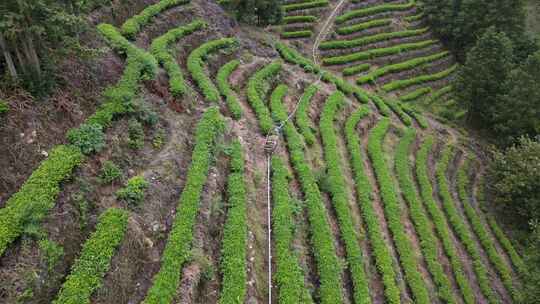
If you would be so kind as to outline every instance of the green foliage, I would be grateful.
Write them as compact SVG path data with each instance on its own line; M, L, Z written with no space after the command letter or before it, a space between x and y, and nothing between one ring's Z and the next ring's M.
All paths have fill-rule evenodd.
M331 197L334 209L337 216L342 239L345 245L346 253L346 258L353 285L353 295L354 303L371 303L367 279L364 270L362 252L359 246L357 234L354 227L349 208L349 197L346 184L343 175L343 169L341 163L341 155L339 151L336 133L334 129L334 121L338 110L343 104L345 96L341 92L337 91L328 97L326 101L322 112L319 126L323 143L323 147L327 168L327 182L329 187L328 191Z
M400 102L396 100L386 100L384 101L387 106L392 109L392 110L399 118L403 123L406 126L411 126L412 124L412 120L410 116L403 110L401 106L401 102Z
M239 21L251 24L263 25L278 24L281 22L283 11L281 8L281 0L231 0L224 5L231 10Z
M441 157L437 163L436 170L436 177L439 188L439 194L442 201L442 205L451 224L453 229L473 261L473 266L481 292L485 296L489 303L499 303L499 302L490 286L490 281L487 270L482 261L479 250L477 247L473 237L459 214L454 201L450 193L447 177L447 168L452 159L453 153L453 147L448 145L442 153Z
M496 250L495 245L481 219L477 212L471 204L471 196L468 189L470 188L470 183L468 175L469 160L467 159L458 170L457 175L457 188L460 201L461 200L465 214L471 225L471 226L490 261L498 273L504 286L516 302L519 302L520 296L517 289L514 286L510 268Z
M424 13L422 12L419 13L414 15L404 17L404 20L411 23L412 22L414 22L422 20L424 17Z
M144 146L144 142L145 136L142 124L138 121L135 119L130 119L128 125L128 136L127 143L128 141L128 146L133 149L142 149Z
M298 104L298 107L296 113L295 120L300 132L304 138L307 145L313 145L316 140L314 133L315 130L311 124L310 119L308 114L309 110L309 106L312 99L320 88L315 85L310 85L304 92Z
M304 283L304 275L299 263L299 258L293 248L294 233L293 232L294 226L292 201L289 193L288 180L289 174L281 158L277 156L272 156L272 199L274 204L272 210L272 229L275 242L274 246L275 250L276 271L274 275L276 284L277 282L279 303L288 304L308 304L313 302Z
M514 143L519 136L527 135L531 137L534 137L540 134L540 72L538 68L540 65L540 52L536 52L511 71L504 85L502 96L498 96L495 103L489 108L483 110L492 113L491 127L496 135L498 141L504 144Z
M281 33L281 37L285 39L296 38L307 38L312 36L313 32L310 30L297 30L299 31L283 32Z
M439 72L433 74L423 75L417 76L412 78L400 80L396 80L382 86L382 89L387 92L389 92L400 89L403 89L411 86L439 80L443 79L447 77L451 74L457 69L457 65L453 65L453 66L449 68Z
M322 69L311 61L303 56L295 50L282 43L279 42L274 45L280 54L287 62L301 66L307 73L312 73L320 75L322 81L334 84L336 88L346 95L350 95L352 94L362 103L366 103L375 98L376 95L372 95L359 87L351 84L346 80L337 76L333 73ZM389 111L384 102L373 101L384 111L385 109Z
M105 161L102 165L101 172L99 178L102 183L106 184L110 184L117 180L121 179L122 175L122 172L120 168L112 161Z
M425 40L425 41L409 43L404 43L389 47L383 48L376 48L364 51L356 52L350 54L324 58L323 60L323 64L328 65L335 65L371 59L379 57L392 55L423 48L430 46L438 42L435 40Z
M166 139L166 133L164 129L160 128L158 129L157 129L154 135L154 137L152 141L152 145L154 149L161 149L165 143Z
M411 0L407 3L399 4L390 3L386 3L374 6L371 6L359 9L349 11L339 16L335 20L336 24L340 24L352 19L371 15L386 12L404 11L413 8L415 5L415 0Z
M43 239L38 242L40 253L42 258L47 266L49 272L53 272L54 268L64 255L64 251L62 246L51 240L47 239Z
M528 272L523 279L523 290L524 298L522 303L527 304L533 304L537 303L540 299L540 230L538 223L534 223L532 227L532 231L529 242L528 247L525 254L524 261L528 268Z
M487 0L464 1L444 0L425 0L423 3L423 9L425 17L436 35L447 43L461 61L468 50L474 45L476 40L480 37L491 27L495 27L499 31L505 32L513 41L513 43L522 55L520 57L525 58L537 48L533 44L524 32L525 13L523 5L524 1L520 0L510 2L502 0L491 1Z
M377 78L389 74L413 69L421 65L432 62L445 57L450 53L446 51L423 57L418 57L405 61L393 64L386 65L358 78L357 81L358 84L363 84L367 82L375 82Z
M476 44L467 54L467 58L464 65L458 71L457 76L453 84L455 95L468 111L469 119L476 121L481 125L491 125L496 114L496 109L492 106L497 104L497 96L505 94L506 87L503 85L508 78L513 66L512 62L513 54L513 48L512 43L506 34L498 32L492 27L482 36L478 40ZM478 75L484 75L479 78Z
M407 129L396 150L395 161L395 169L399 183L404 199L408 203L410 215L419 238L420 248L428 269L432 276L438 290L438 297L445 303L458 303L452 291L453 290L451 282L439 261L439 257L443 255L439 250L429 217L425 213L418 195L412 175L412 166L409 160L409 152L413 146L416 136L416 131L412 128Z
M239 102L237 97L234 92L229 83L229 76L238 68L240 64L240 60L232 60L226 64L221 67L218 72L216 78L218 87L221 93L225 97L228 107L232 114L232 116L235 120L239 120L242 115L242 109Z
M392 23L392 19L374 19L376 20L372 20L360 23L355 24L348 26L344 26L336 29L336 32L341 35L346 35L351 34L362 31L368 29L377 27L381 27L389 25Z
M267 134L273 129L273 122L268 109L264 101L266 91L267 83L281 71L282 65L282 61L276 60L256 72L249 80L247 86L247 97L250 104L257 116L261 130L262 130L263 134Z
M122 209L110 208L104 212L100 216L95 230L83 246L79 257L72 266L71 273L66 279L53 304L79 304L90 303L92 293L101 286L103 278L107 272L110 266L111 260L117 248L121 243L126 231L128 219L128 213Z
M429 123L422 113L418 112L416 109L411 106L407 104L400 104L403 111L416 120L418 124L422 129L426 129L429 127Z
M193 33L206 27L206 23L201 20L197 20L186 25L170 30L163 35L153 40L150 48L152 54L165 69L169 76L169 85L171 93L175 96L181 96L186 92L187 88L181 69L171 52L170 47L171 44Z
M133 99L138 91L138 85L141 80L148 80L154 77L157 69L157 63L153 56L136 47L123 37L114 26L107 24L100 24L97 29L107 40L112 47L119 52L127 55L126 67L121 78L116 85L108 88L104 94L105 101L92 116L87 119L87 123L98 124L104 128L108 126L115 116L129 112L132 108Z
M285 12L289 12L308 9L326 6L330 5L328 0L317 0L315 1L311 1L296 3L287 4L282 6L282 8Z
M453 91L453 87L450 85L448 85L434 92L430 95L428 99L428 103L433 103L437 101L444 96L452 92Z
M0 115L7 113L9 110L9 104L5 101L0 99Z
M363 36L359 38L348 40L334 40L328 41L321 43L319 48L323 50L328 49L342 49L358 47L365 46L373 43L390 40L398 38L402 38L418 36L424 34L428 31L428 28L423 28L419 29L407 30L402 31L386 32L376 34L368 36Z
M234 141L232 149L231 162L227 188L229 208L226 221L223 229L224 233L221 252L221 271L223 275L222 284L222 291L220 297L219 303L223 304L228 303L244 303L247 290L247 268L246 270L247 248L246 189L244 179L244 163L242 147L238 141Z
M220 94L210 78L206 75L204 67L205 62L209 54L217 51L221 49L232 48L236 47L239 44L235 38L221 38L219 39L213 40L206 42L190 53L187 60L187 67L206 99L211 102L218 102Z
M512 222L514 222L518 227L526 229L529 222L539 220L540 218L540 193L536 190L540 189L540 162L538 158L540 154L540 141L522 137L515 145L509 148L503 153L497 152L491 165L488 172L489 179L488 188L494 203L502 208L507 216L513 218Z
M377 95L373 95L372 94L371 99L374 103L378 109L382 116L390 117L392 112L387 103L387 102Z
M376 267L382 278L382 282L384 286L384 293L387 302L393 304L400 303L400 290L396 283L396 275L391 254L384 239L380 225L373 204L371 196L371 185L364 166L363 156L358 135L356 131L356 127L362 118L366 117L369 113L368 107L361 107L347 119L345 127L345 132L351 165L354 175L354 180L359 204L366 227L369 240L375 260Z
M303 23L311 23L316 21L317 19L317 17L312 15L297 15L295 16L286 16L283 18L283 22L284 24Z
M144 26L149 22L151 18L168 9L176 6L183 5L189 3L189 0L162 0L157 3L146 7L145 9L138 14L130 18L124 22L121 28L123 34L130 38L134 38L136 34L138 34L143 26Z
M7 200L4 208L0 209L0 256L4 253L8 245L22 234L27 224L40 222L54 206L57 197L60 190L60 183L71 175L72 170L80 164L84 157L77 147L60 145L51 150L48 156L32 174L18 191Z
M369 70L371 65L367 63L362 63L364 64L360 64L345 68L342 72L344 76L350 76Z
M429 295L423 280L422 276L418 270L418 263L411 243L401 222L402 213L395 188L394 182L391 176L387 165L382 147L382 141L390 126L390 120L386 118L382 118L370 132L368 144L368 154L373 166L376 178L379 186L381 198L384 203L384 210L389 229L392 234L396 248L405 275L405 279L411 290L416 303L430 303Z
M193 151L191 164L187 174L186 183L180 197L174 222L161 258L161 266L159 272L154 276L152 285L148 291L143 303L147 304L164 303L170 303L176 294L181 275L182 267L190 258L191 245L193 237L193 228L199 208L199 203L203 187L206 182L215 140L224 130L224 123L223 118L216 107L212 107L205 112L197 126L195 137L195 146Z
M116 194L117 198L126 202L131 205L136 206L140 205L144 201L145 191L148 188L149 184L142 176L136 176L129 179L125 187L117 191Z
M304 145L301 136L297 132L292 123L289 121L284 124L284 132L292 165L299 179L308 213L308 218L310 226L311 243L313 248L320 285L319 292L319 296L321 304L334 304L343 302L342 284L341 275L342 269L337 257L332 232L329 225L326 212L316 180L306 159L304 153ZM270 103L273 115L277 122L283 122L287 120L288 115L281 99L286 91L286 87L282 86L275 89L281 94L274 93Z
M67 138L71 144L77 147L85 154L90 154L94 152L98 152L102 150L105 146L105 136L100 125L96 124L84 123L77 128L69 130L67 134Z
M421 145L416 157L416 176L419 185L421 198L427 211L429 212L436 232L440 239L444 250L449 260L455 279L463 297L465 303L470 304L476 303L475 296L464 271L462 260L457 251L450 233L450 229L444 214L435 200L433 196L433 188L428 167L428 157L433 145L433 137L428 136Z
M416 100L422 96L423 96L430 93L432 91L431 87L421 87L408 93L399 97L400 100L406 102L412 101Z

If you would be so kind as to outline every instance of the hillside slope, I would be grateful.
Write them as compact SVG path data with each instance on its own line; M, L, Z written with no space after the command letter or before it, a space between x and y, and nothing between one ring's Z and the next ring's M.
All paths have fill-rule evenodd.
M103 67L87 73L98 79L94 88L103 89L76 121L63 124L59 131L43 122L44 130L54 129L40 164L36 154L26 166L15 167L22 156L14 146L29 143L26 134L17 139L16 127L1 132L12 132L4 161L6 165L2 175L17 173L0 199L0 282L0 303L267 303L270 284L273 303L518 303L522 261L500 228L480 206L476 195L484 187L479 182L484 171L483 155L473 139L404 103L445 89L455 66L452 56L431 35L413 1L286 1L288 24L280 34L236 23L216 2L207 0L163 0L146 3L123 20L109 20L106 9L93 15L97 31L95 45L109 48L97 61ZM117 164L121 177L106 179L114 173L103 170L109 160ZM105 136L102 148L89 142L97 133ZM333 32L321 33L329 23ZM291 18L302 14L313 18Z

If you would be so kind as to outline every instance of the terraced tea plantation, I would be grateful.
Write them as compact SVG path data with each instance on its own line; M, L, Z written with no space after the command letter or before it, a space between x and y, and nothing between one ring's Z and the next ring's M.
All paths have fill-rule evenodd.
M95 113L67 133L11 196L0 204L0 303L222 303L356 303L520 303L522 275L527 271L523 260L489 210L490 202L483 199L485 165L483 155L471 139L410 104L424 99L441 104L452 89L447 85L457 67L453 58L424 24L421 7L414 1L343 1L334 15L338 1L285 1L282 31L277 35L236 24L215 1L155 0L125 20L97 24L99 46L124 69L103 93ZM92 145L88 135L100 133L102 145ZM117 162L122 177L115 179L110 162ZM135 132L137 122L144 127L142 132Z

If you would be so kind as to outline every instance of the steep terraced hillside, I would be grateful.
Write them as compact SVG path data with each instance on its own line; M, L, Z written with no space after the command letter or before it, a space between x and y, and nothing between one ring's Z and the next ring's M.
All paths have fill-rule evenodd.
M283 31L278 35L236 24L216 2L204 0L160 0L117 25L101 23L97 27L103 41L124 64L123 76L103 93L100 107L56 146L0 209L0 283L0 303L266 303L519 303L523 261L492 216L479 207L484 164L468 138L404 103L424 96L441 95L456 66L451 56L430 34L414 1L286 1ZM104 183L112 170L105 170L107 161L118 163L123 178ZM92 145L87 136L102 133L102 145ZM325 33L325 24L334 24L332 34ZM309 37L302 42L290 40L295 37ZM316 40L327 37L316 50Z

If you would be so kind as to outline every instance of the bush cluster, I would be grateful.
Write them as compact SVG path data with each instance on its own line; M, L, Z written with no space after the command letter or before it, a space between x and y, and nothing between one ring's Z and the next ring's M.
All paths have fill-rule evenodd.
M428 94L432 91L431 87L423 87L419 88L399 97L400 100L406 102L417 100L420 97Z
M304 138L307 145L311 145L315 143L316 139L314 134L315 130L311 124L310 119L308 114L309 110L309 106L312 99L320 88L315 85L309 85L304 92L299 102L295 117L295 120L300 132Z
M189 24L170 30L166 33L153 41L150 48L152 54L164 68L167 72L169 76L169 85L172 95L177 96L177 97L182 95L186 92L187 88L182 72L175 58L171 53L169 48L172 43L180 39L206 27L206 22L199 20L197 20Z
M8 245L23 233L26 224L30 222L38 222L45 217L54 204L60 190L60 183L69 177L74 168L77 167L85 158L78 147L59 145L52 149L49 153L49 157L40 164L19 190L6 201L5 207L0 209L0 256L4 253Z
M238 68L240 64L240 60L232 60L220 68L216 76L218 89L225 98L228 106L232 114L232 116L235 120L239 120L242 115L242 109L236 95L231 87L229 83L229 76Z
M7 113L9 110L9 104L5 101L0 99L0 115Z
M222 38L210 41L203 44L191 52L187 60L187 67L206 99L211 102L219 102L220 93L206 73L204 67L204 63L209 53L215 52L220 49L231 48L235 47L238 43L235 38Z
M487 214L487 221L493 233L505 251L508 255L517 272L521 277L528 273L528 269L520 255L519 255L509 239L499 225L496 220L491 214ZM480 177L477 190L476 195L477 200L481 208L485 205L485 197L484 188L485 190L484 178Z
M426 75L422 75L415 77L407 79L400 80L396 80L382 86L382 89L387 92L390 92L395 90L409 87L413 85L421 84L442 79L448 76L454 72L457 68L457 64L445 70L432 74Z
M328 41L321 43L319 48L323 50L328 49L342 49L365 46L373 43L390 40L398 38L402 38L418 36L424 34L428 31L428 28L423 28L421 29L406 30L402 31L386 32L349 40L336 40Z
M311 23L316 21L317 19L317 17L312 15L298 15L296 16L286 16L283 18L283 22L284 24L303 23Z
M299 263L299 258L293 248L294 233L293 232L294 223L293 218L293 209L289 192L288 182L289 174L281 158L277 156L272 156L272 197L273 204L272 215L272 227L275 243L276 272L274 276L278 289L278 295L279 303L288 304L308 304L313 303L308 290L305 288L303 271Z
M337 256L331 229L329 225L326 212L318 185L304 154L304 145L300 135L290 121L285 123L284 128L284 133L286 138L288 150L293 168L298 176L306 204L310 227L311 243L313 248L320 285L319 292L319 296L321 304L330 304L341 303L343 299L341 274L342 270ZM282 102L282 97L286 93L286 89L277 87L278 93L272 94L271 105L272 112L277 122L281 122L286 121L288 114Z
M416 120L418 124L422 129L426 129L429 127L429 123L422 113L418 112L416 109L411 106L407 104L401 104L401 108L410 116Z
M402 11L412 9L415 5L415 0L411 0L407 3L401 4L386 3L375 6L371 6L359 9L349 11L337 17L335 21L338 24L343 23L349 20L360 17L386 12Z
M401 106L401 102L394 100L384 100L385 104L396 114L406 127L407 126L411 126L412 124L412 118L403 110Z
M399 44L391 47L370 49L370 50L351 53L351 54L328 57L323 59L323 64L328 65L335 65L344 64L352 62L366 60L384 56L399 54L408 51L424 48L438 42L435 40L424 40L426 41Z
M377 95L371 95L371 99L381 114L382 115L386 117L390 117L392 112L391 113L391 109L388 106L385 100Z
M416 136L416 131L412 128L408 128L397 146L395 158L395 169L402 194L409 207L410 215L419 239L420 246L422 254L426 262L428 270L431 274L438 290L438 297L445 303L457 303L450 280L446 275L442 266L439 262L439 257L444 254L439 251L436 239L430 221L423 208L417 193L412 175L412 166L409 160L409 152L413 146Z
M145 136L143 126L138 120L134 119L130 119L128 125L128 135L127 142L129 147L136 150L141 149L144 147L144 142Z
M244 161L242 147L240 143L236 140L233 144L231 157L230 172L228 178L227 190L229 207L225 224L223 229L224 233L222 242L221 257L222 288L219 303L223 304L232 303L243 303L246 295L247 277L246 261L247 257L247 238L246 191L244 179Z
M362 31L368 29L377 27L381 27L389 25L392 23L392 19L386 18L388 19L377 19L355 24L348 26L344 26L336 29L336 32L341 35L346 35L351 34Z
M321 116L319 127L323 144L324 156L327 168L326 177L329 188L328 189L337 217L342 239L344 243L346 252L346 258L352 281L353 287L353 295L354 303L371 303L367 279L363 266L363 259L361 250L359 246L358 237L354 227L349 208L349 197L346 184L343 175L343 169L341 163L341 155L339 151L336 133L334 129L334 121L338 110L343 104L345 96L341 92L337 91L326 100Z
M99 176L100 181L105 184L110 184L119 179L122 177L122 172L120 168L112 161L105 161L102 166L100 175Z
M371 197L371 192L372 186L366 173L363 161L364 156L361 147L356 128L361 119L367 116L370 112L368 108L364 106L356 111L347 119L345 127L345 132L348 150L355 183L358 200L363 219L365 223L369 240L373 253L377 270L380 273L384 287L384 293L387 302L393 304L401 303L400 298L400 291L396 281L396 274L393 265L393 259L383 235L379 221L375 211Z
M212 107L205 112L197 126L195 137L195 146L193 150L191 164L187 174L186 182L178 203L176 215L172 229L169 234L168 240L162 255L160 271L153 277L153 282L143 302L144 304L171 303L174 297L180 280L183 265L190 259L190 252L193 235L193 229L198 211L201 192L206 182L215 140L225 129L223 118L216 107Z
M131 205L136 206L140 205L144 201L145 191L148 188L149 184L143 176L136 176L131 178L127 182L125 187L117 191L116 194L117 198L126 202Z
M281 33L281 37L285 39L298 38L307 38L312 36L313 34L314 33L310 30L299 30L297 31L283 32Z
M141 29L144 26L149 22L151 18L166 10L175 6L183 5L189 3L189 0L162 0L157 3L146 7L138 14L133 16L124 22L121 27L122 33L129 38L134 38L135 36Z
M472 259L475 273L482 293L490 303L500 303L490 286L490 279L487 270L482 261L480 253L471 234L460 215L450 192L446 174L453 155L453 146L448 145L442 153L441 157L438 161L436 168L436 177L439 188L439 194L442 200L442 205L445 211L449 221L461 242Z
M345 68L342 72L344 76L349 76L353 75L369 70L371 66L369 63L364 63L360 64Z
M75 146L79 148L83 153L87 155L92 153L101 151L105 146L105 136L102 130L102 126L98 124L86 123L82 123L78 128L70 129L67 133L67 137L70 143Z
M253 75L250 78L247 85L247 98L251 106L255 112L259 121L260 128L264 134L268 134L272 130L274 125L272 118L264 100L266 93L266 88L270 79L276 76L281 71L282 65L282 61L276 60L267 65L258 71Z
M429 103L432 103L437 101L442 97L452 92L453 88L451 85L448 85L432 93L429 98Z
M368 153L371 160L380 191L381 198L383 202L386 219L396 247L405 276L406 281L411 290L416 303L430 303L431 301L422 276L418 269L418 263L411 243L401 222L402 212L395 189L394 182L389 172L382 147L382 142L390 126L390 120L387 118L382 118L370 132L368 143Z
M330 3L326 0L317 0L315 1L306 2L287 4L282 6L283 11L288 12L300 10L302 10L314 8L326 6Z
M103 278L107 272L110 266L111 260L117 248L121 243L126 231L128 220L128 213L122 209L114 208L110 208L104 212L100 216L95 230L83 246L80 255L73 265L70 274L66 279L62 286L60 291L53 303L54 304L83 304L91 302L91 294L101 286Z
M407 16L403 19L408 22L412 22L419 21L424 17L424 13L422 12L419 13L414 15L408 16Z
M101 125L104 128L108 126L114 117L132 110L133 99L138 91L138 85L141 80L147 80L154 77L157 69L157 63L154 57L148 53L136 47L121 35L114 26L107 24L99 24L98 30L115 50L119 52L127 55L126 66L122 76L116 85L108 88L104 94L105 101L92 116L87 119L87 123L93 123Z
M509 267L497 251L493 240L488 232L476 210L471 204L471 197L468 190L470 183L468 175L469 159L466 159L463 164L458 170L457 175L457 187L459 198L463 206L464 212L468 220L480 243L484 249L490 261L498 273L504 286L516 302L519 302L520 295L514 286L510 268Z
M405 61L393 64L388 65L381 67L366 75L362 76L357 79L357 84L362 84L368 82L374 82L378 78L385 75L399 72L412 69L423 64L429 63L445 57L450 53L446 51L423 57L418 57Z
M428 157L433 145L433 137L428 136L421 145L416 157L416 175L419 185L421 198L425 206L431 217L437 234L442 243L443 248L449 260L455 279L463 297L465 303L470 304L476 303L475 296L464 271L463 264L452 239L450 232L450 228L443 212L439 207L433 196L433 189L428 167Z

